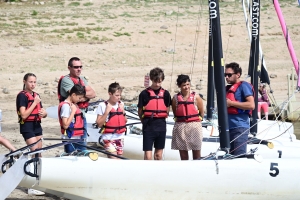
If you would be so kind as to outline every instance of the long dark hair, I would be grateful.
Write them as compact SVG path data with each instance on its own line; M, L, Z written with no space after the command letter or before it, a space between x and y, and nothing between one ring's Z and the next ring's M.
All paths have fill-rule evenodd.
M36 78L36 75L32 73L29 73L25 74L25 75L23 79L25 81L27 81L28 77L33 76ZM25 90L25 84L23 84L23 90Z

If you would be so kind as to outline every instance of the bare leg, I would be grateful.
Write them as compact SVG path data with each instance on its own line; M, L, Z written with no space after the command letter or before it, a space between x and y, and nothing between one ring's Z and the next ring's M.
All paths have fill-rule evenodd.
M118 159L120 158L114 157L116 156L107 155L108 158L114 159ZM112 154L117 155L117 152L109 152Z
M258 112L258 118L261 119L261 112Z
M200 150L192 150L193 156L193 160L199 159L201 156Z
M16 150L14 146L6 139L0 136L0 144L2 144L8 149L14 151Z
M265 120L268 120L268 112L265 112Z
M36 136L38 137L33 137L26 140L26 144L29 145L33 143L34 143L39 140L42 136ZM32 151L34 151L36 149L42 148L42 141L41 141L29 149ZM39 154L39 157L41 157L41 154Z
M152 160L152 151L144 151L144 160Z
M162 160L162 157L163 149L155 149L154 156L154 160Z
M180 156L182 161L183 160L189 160L189 158L188 151L184 150L179 150Z

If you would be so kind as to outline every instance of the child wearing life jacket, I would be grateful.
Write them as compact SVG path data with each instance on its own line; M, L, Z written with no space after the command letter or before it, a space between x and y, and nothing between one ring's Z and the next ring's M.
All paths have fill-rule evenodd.
M161 87L163 81L165 77L164 73L162 69L157 67L150 71L150 79L152 82L151 86L142 91L139 96L138 105L138 111L139 117L143 125L143 142L144 160L152 160L153 145L155 149L154 152L154 160L162 160L162 154L165 147L166 133L166 119L168 116L171 103L171 97L169 92Z
M39 94L33 91L36 86L36 76L32 73L26 73L23 79L23 90L18 93L16 100L16 107L20 129L20 133L21 133L27 145L34 143L42 138L42 134L41 119L47 117L47 111L43 108ZM36 190L32 189L28 189L28 195L43 195L46 193ZM42 140L29 149L32 151L36 149L42 148Z
M261 108L264 112L265 116L265 120L268 120L268 107L271 105L269 100L266 88L266 85L264 83L260 83L258 91L258 109L257 107L258 114L258 118L261 119Z
M61 127L62 139L80 139L81 137L84 133L84 129L83 114L77 104L77 103L81 101L82 97L84 99L85 91L84 87L78 84L75 84L71 89L67 98L59 104L58 109L59 122ZM81 146L73 143L72 144L68 144L64 146L64 149L66 153L70 153L77 150L81 150Z
M116 82L109 85L108 91L109 99L104 102L100 102L98 107L96 111L97 117L96 122L99 128L101 127L102 138L104 145L105 150L110 153L117 155L122 155L123 153L124 139L124 135L126 131L126 124L127 120L124 108L124 104L121 100L121 96L122 90L121 86ZM115 158L117 157L107 155L110 158Z
M180 74L177 79L177 85L180 89L179 93L174 95L172 102L172 108L175 118L175 124L173 129L172 138L171 149L178 150L181 158L181 160L189 160L189 156L188 151L192 149L193 159L199 159L201 156L201 149L203 136L202 133L202 126L201 121L204 114L203 102L201 96L191 91L190 86L190 79L188 75Z

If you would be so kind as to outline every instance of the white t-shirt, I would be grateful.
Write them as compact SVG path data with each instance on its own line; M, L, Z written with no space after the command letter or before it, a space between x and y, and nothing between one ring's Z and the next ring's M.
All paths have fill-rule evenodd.
M102 139L107 140L113 140L125 138L124 137L125 132L124 132L120 134L112 134L110 133L102 134ZM101 115L101 116L105 113L106 107L106 106L105 102L100 102L97 108L96 113L97 115ZM119 106L119 105L118 101L116 104L112 106L115 110L117 110ZM108 120L108 116L106 119L106 123ZM124 105L124 103L123 102L119 103Z
M71 113L71 108L67 100L63 101L68 103L63 104L60 111L60 118L69 118ZM82 137L80 136L74 136L70 138L71 139L79 139ZM67 135L62 135L62 139L69 139L69 138L68 137ZM74 117L72 120L73 124L75 121Z

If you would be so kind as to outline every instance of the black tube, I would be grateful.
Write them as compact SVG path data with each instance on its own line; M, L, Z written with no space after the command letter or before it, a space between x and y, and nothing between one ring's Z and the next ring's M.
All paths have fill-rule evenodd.
M207 90L207 102L206 111L207 119L210 120L212 119L212 115L214 107L214 77L213 58L213 54L212 50L213 50L212 46L212 42L211 25L211 19L209 22L209 40L208 59L208 71Z
M209 0L209 10L211 23L212 45L213 49L214 71L214 76L216 93L217 97L218 113L219 133L220 139L220 148L224 151L228 153L230 148L229 130L228 121L228 117L226 101L226 95L224 77L224 64L223 57L222 42L220 22L220 18L219 5L218 0Z

